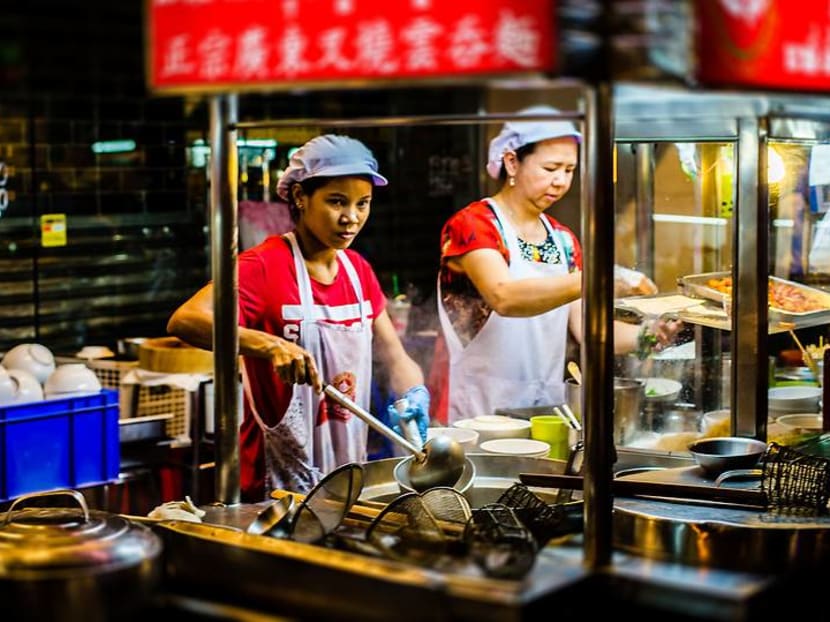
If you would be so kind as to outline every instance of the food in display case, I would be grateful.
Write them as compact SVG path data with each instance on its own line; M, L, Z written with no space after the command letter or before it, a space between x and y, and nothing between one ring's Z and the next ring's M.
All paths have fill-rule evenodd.
M768 284L769 307L795 313L801 313L821 310L825 308L825 304L817 296L790 282L770 278ZM726 276L721 278L712 278L707 281L707 286L728 296L732 295L732 276Z
M769 318L771 322L791 323L796 327L830 322L830 293L822 290L777 277L769 277ZM678 284L682 292L686 295L705 299L722 304L728 302L732 292L732 276L729 271L697 274L685 276L678 279Z

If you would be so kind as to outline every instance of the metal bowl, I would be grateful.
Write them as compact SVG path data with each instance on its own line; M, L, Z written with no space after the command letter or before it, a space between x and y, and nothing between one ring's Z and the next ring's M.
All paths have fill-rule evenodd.
M414 458L412 455L400 461L394 468L394 476L400 487L401 493L412 492L416 492L411 483L409 477L409 470ZM475 465L470 458L465 458L465 462L463 470L458 480L452 487L458 492L463 494L472 486L476 473Z
M710 476L716 476L728 470L752 468L757 464L766 449L766 444L759 440L741 437L713 437L700 439L689 444L688 449L699 466Z

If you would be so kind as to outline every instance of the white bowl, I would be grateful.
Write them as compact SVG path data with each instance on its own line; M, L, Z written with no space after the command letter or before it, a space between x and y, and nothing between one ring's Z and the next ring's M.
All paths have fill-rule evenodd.
M645 383L644 390L644 396L646 400L664 402L673 402L678 400L683 385L678 381L667 378L652 377L654 378L639 378Z
M47 379L44 385L44 392L46 397L67 397L76 395L100 392L102 388L100 381L94 372L81 363L68 363L57 366L55 370Z
M478 441L479 446L486 441L499 438L529 438L531 426L529 420L515 418L498 415L482 415L477 417L459 420L453 423L453 427L472 429L479 433Z
M18 369L10 369L8 372L9 376L16 382L16 393L13 401L16 403L22 403L39 401L43 400L44 396L43 387L34 375L24 370Z
M465 451L470 451L476 448L478 444L479 435L477 431L473 429L458 427L429 427L427 430L427 440L440 436L447 436L453 439L459 443Z
M76 358L90 360L115 357L115 353L111 349L106 346L84 346L80 351L75 354Z
M789 429L805 432L821 432L823 420L822 415L818 414L790 414L779 416L776 420L777 423Z
M15 401L15 397L17 388L16 384L9 372L4 366L0 365L0 405L8 404Z
M788 386L786 387L774 387L769 389L768 394L768 402L769 410L780 414L819 412L819 400L822 394L822 388L814 386Z
M519 438L502 438L482 442L479 448L488 453L526 457L541 458L548 457L550 450L550 445L543 441L531 439Z
M38 379L39 383L43 384L49 376L55 369L55 360L51 351L43 345L31 343L26 343L15 346L6 353L2 360L2 365L8 369L21 369L30 373Z

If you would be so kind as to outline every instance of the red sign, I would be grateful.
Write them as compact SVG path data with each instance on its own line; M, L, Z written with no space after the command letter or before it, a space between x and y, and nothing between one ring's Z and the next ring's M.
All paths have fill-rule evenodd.
M148 84L156 91L179 91L300 86L304 83L340 84L349 81L436 78L469 75L549 71L555 66L554 0L147 0Z
M697 77L700 83L709 85L767 87L779 89L830 91L830 0L702 0L695 3L697 14Z

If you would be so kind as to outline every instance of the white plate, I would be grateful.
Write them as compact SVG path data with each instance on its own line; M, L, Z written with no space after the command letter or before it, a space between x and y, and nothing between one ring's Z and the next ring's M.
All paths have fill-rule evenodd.
M507 455L542 458L548 456L550 451L550 446L547 442L532 439L514 438L504 438L500 439L494 439L481 443L480 448L485 452L503 455Z
M790 414L779 416L776 420L779 424L788 428L814 432L820 432L822 429L822 415L818 414L810 414L801 413L797 414Z

